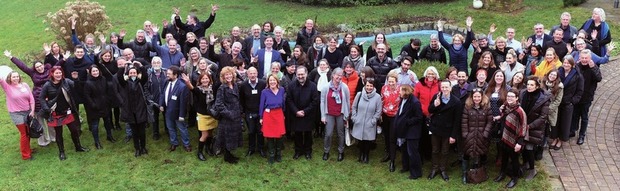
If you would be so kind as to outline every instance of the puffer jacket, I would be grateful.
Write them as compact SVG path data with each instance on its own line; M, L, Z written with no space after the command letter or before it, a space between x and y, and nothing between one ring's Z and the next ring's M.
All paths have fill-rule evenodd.
M468 108L466 107L463 111L462 115L461 126L461 135L464 140L465 144L463 148L463 153L471 157L484 155L488 152L489 146L489 140L490 133L493 123L493 116L491 111L489 107L481 108Z
M529 134L525 136L525 141L537 145L542 145L543 141L547 119L549 112L549 105L551 101L551 96L550 92L540 91L539 95L533 106L530 111L526 111L527 115L527 120L528 132ZM520 93L520 98L522 108L529 100L524 99L527 93L525 90Z
M373 71L374 71L376 78L375 82L377 83L377 87L381 87L383 86L385 81L386 81L387 74L392 70L398 67L398 66L391 58L386 55L387 56L383 59L385 60L381 60L376 56L375 56L371 58L367 61L367 66L370 66Z

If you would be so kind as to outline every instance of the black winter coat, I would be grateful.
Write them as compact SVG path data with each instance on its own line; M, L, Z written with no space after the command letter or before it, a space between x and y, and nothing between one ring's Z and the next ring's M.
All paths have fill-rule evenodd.
M120 68L117 74L117 78L120 86L122 90L120 91L123 93L124 103L121 108L121 121L132 124L147 123L149 118L149 113L147 103L148 91L145 91L144 88L148 81L147 70L144 66L139 68L139 72L138 73L143 75L142 78L134 80L129 79L125 81L124 74L125 68Z
M110 99L107 92L110 92L111 87L107 83L105 77L101 76L96 77L89 76L89 80L85 82L84 89L85 106L87 117L89 123L98 119L101 118L107 117L110 110Z
M387 74L392 70L398 67L398 66L391 58L386 55L386 56L382 62L377 56L371 57L365 65L370 66L373 71L374 71L377 85L376 87L383 87L384 84L386 80Z
M316 121L320 99L318 98L320 97L318 93L316 84L307 80L303 86L298 82L300 81L295 81L290 84L288 88L288 92L286 94L286 104L288 111L293 118L291 126L293 131L312 131L314 127ZM303 117L297 117L296 113L301 110L303 110L305 114Z
M575 72L572 78L568 82L564 82L567 77L566 75L565 77L565 71L563 67L558 68L558 75L564 86L564 89L562 98L561 105L569 104L573 104L574 105L578 103L579 103L584 92L584 82L583 78L581 74L578 70L577 68L572 68L570 72Z
M217 91L215 105L215 110L219 111L218 132L218 138L222 137L218 141L221 146L229 150L233 150L238 147L242 146L242 127L241 123L242 117L242 109L240 104L239 89L237 84L233 82L233 89L229 88L227 84L222 84Z
M581 99L579 103L583 103L592 102L594 97L595 92L597 88L599 82L602 81L602 76L600 71L599 66L596 65L593 67L591 69L589 65L583 65L579 63L577 63L583 78L584 86L583 85L584 89Z
M423 113L421 108L421 104L418 99L414 95L410 95L406 100L401 113L400 108L393 120L392 125L396 132L396 138L415 139L420 139L423 120Z
M38 99L41 104L41 111L47 114L51 111L51 107L56 103L58 103L56 108L53 112L57 112L60 114L67 111L67 108L71 110L73 114L77 113L77 108L74 100L71 95L74 90L74 82L69 79L64 79L58 84L54 84L51 80L47 82L43 85L42 90ZM61 88L65 89L71 100L66 100L61 90ZM63 99L65 101L59 101Z
M534 105L530 109L529 111L525 111L527 115L527 120L528 130L529 134L525 137L525 141L532 143L536 145L541 145L543 142L546 124L549 112L549 105L551 101L551 95L549 91L540 91L537 100L528 100L525 96L529 93L525 90L520 93L520 100L522 109L526 105L530 104L529 102L535 101Z
M458 134L457 128L460 127L462 107L459 98L453 95L450 95L450 99L447 104L442 103L438 106L434 106L434 100L439 96L441 96L441 91L433 96L428 110L431 115L431 124L429 129L433 134L441 136L446 138L448 137L457 138Z

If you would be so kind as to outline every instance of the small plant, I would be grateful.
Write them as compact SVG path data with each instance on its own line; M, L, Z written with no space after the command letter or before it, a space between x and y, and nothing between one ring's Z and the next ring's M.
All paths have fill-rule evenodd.
M67 2L63 8L54 13L48 12L47 19L43 21L47 23L49 27L44 30L49 31L55 34L57 39L65 42L67 48L73 49L73 45L71 42L71 19L75 18L77 22L76 31L79 39L83 39L83 37L89 34L93 34L97 36L104 33L112 27L109 18L106 14L105 7L96 2L91 2L87 0L78 0L71 2Z
M439 77L442 78L447 71L450 65L439 62L432 62L425 60L421 60L416 62L412 65L411 70L419 77L417 78L422 78L427 67L432 66L433 66L437 69Z

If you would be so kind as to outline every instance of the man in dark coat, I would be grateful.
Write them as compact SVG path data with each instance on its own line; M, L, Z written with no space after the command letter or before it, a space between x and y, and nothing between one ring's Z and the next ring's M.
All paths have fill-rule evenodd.
M580 58L578 66L583 77L584 88L583 89L583 93L579 102L574 105L573 115L571 127L571 134L574 135L578 128L579 130L579 137L577 143L579 145L583 145L588 125L588 120L589 108L591 107L595 92L597 88L599 82L602 81L602 76L599 67L593 62L591 58L592 52L587 49L580 51Z
M549 41L546 41L543 47L543 52L547 53L546 52L548 48L552 48L556 51L555 52L560 60L563 60L565 55L568 54L567 44L562 40L563 34L563 30L559 28L554 31L553 35L553 39Z
M531 40L531 43L537 45L544 46L544 43L548 41L552 40L552 38L551 36L544 33L544 25L540 23L539 23L534 26L534 34L529 37L528 40Z
M180 10L177 8L174 9L175 11L174 25L180 29L187 32L193 32L196 36L197 39L205 36L206 32L206 28L207 30L213 23L215 19L216 13L220 6L216 5L212 5L211 8L211 13L208 19L204 22L200 22L197 17L193 14L188 15L187 18L187 23L182 23L182 22L179 15Z
M239 85L239 93L241 105L245 114L245 119L248 129L248 141L249 145L248 150L246 156L250 156L257 150L262 157L267 156L263 149L264 145L264 138L261 131L261 125L259 122L259 113L260 98L262 90L266 88L267 84L266 84L265 80L257 78L258 72L256 68L250 67L247 71L248 79Z
M316 36L320 34L314 27L314 21L310 19L306 20L305 25L297 34L296 45L299 45L303 47L303 52L307 52L312 45L314 41L314 36Z
M261 35L261 27L255 24L251 28L252 35L245 38L242 44L243 45L242 50L243 54L249 57L250 56L255 55L258 50L265 48L265 44L264 43L265 37Z
M423 122L423 115L420 101L412 94L413 88L408 85L402 85L400 90L401 102L397 115L396 115L392 124L394 129L396 130L397 141L397 145L402 145L404 149L402 155L403 170L408 170L410 174L409 179L417 179L422 176L422 163L419 151L419 141L421 137L421 125ZM390 166L389 164L390 171L394 171L394 161L390 161Z
M146 60L149 64L152 58L150 54L150 52L155 52L156 50L152 45L152 44L146 41L146 34L144 30L137 30L135 40L128 43L124 43L123 41L125 34L126 36L126 32L125 30L121 30L119 34L120 36L118 40L118 46L122 49L129 48L133 51L135 59L136 58L140 58Z
M85 57L86 53L84 48L80 45L76 45L74 49L75 56L68 58L66 62L61 65L65 78L71 79L75 84L75 91L72 92L72 95L75 99L75 104L79 105L84 103L84 99L83 90L84 84L87 80L88 75L86 70L94 63ZM79 113L79 107L75 108L78 109L77 113Z
M319 105L319 95L317 89L316 84L307 80L308 69L303 66L298 66L296 70L297 81L292 82L289 86L286 99L286 104L290 113L295 116L291 124L293 132L294 130L295 142L295 150L294 159L298 159L301 155L305 154L306 159L312 159L312 131L314 127L318 110L317 109Z

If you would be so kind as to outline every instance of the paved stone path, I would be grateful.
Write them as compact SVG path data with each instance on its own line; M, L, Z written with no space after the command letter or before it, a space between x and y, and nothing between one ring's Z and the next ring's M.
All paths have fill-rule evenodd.
M576 145L576 138L571 138L568 144L564 144L562 150L558 151L550 151L561 180L565 190L617 190L620 186L620 170L617 164L620 164L620 154L619 150L620 140L620 119L618 119L620 110L620 72L618 68L620 61L616 60L600 67L604 79L599 84L590 113L589 124L585 145Z
M594 100L590 110L589 125L585 144L580 146L576 144L576 138L571 138L569 144L564 144L562 150L558 151L549 151L551 155L561 182L565 190L619 190L620 184L620 145L620 60L616 60L601 66L601 71L604 78L598 85ZM613 1L607 0L591 0L580 6L590 10L596 7L602 7L606 12L607 18L607 22L613 25L619 26L620 20L618 16L620 9L613 9Z

